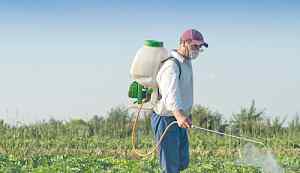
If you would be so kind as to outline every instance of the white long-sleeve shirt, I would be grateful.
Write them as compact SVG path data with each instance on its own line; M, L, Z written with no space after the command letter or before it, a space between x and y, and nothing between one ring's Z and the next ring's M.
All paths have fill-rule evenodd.
M171 56L179 60L181 67L181 75L179 80L179 69L177 65L174 61L170 60L163 63L157 75L157 80L159 88L159 92L162 96L161 98L154 107L155 112L162 116L173 116L172 112L176 110L182 110L186 115L190 114L193 103L193 73L191 60L184 59L183 57L174 50L170 52L170 56Z

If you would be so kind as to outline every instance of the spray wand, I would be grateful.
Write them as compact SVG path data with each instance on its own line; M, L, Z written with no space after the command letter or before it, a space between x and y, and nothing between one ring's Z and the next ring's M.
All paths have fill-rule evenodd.
M190 128L198 129L209 132L215 133L221 135L227 136L233 138L242 140L257 144L259 144L265 146L265 144L259 141L258 141L248 138L245 137L232 135L224 133L217 131L212 130L204 128L198 126L192 125L192 127Z

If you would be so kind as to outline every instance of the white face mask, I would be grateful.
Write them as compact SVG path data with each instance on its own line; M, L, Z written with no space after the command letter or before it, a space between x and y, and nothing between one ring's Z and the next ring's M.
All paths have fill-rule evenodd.
M193 50L189 51L189 57L194 60L195 59L197 58L199 54L199 50Z

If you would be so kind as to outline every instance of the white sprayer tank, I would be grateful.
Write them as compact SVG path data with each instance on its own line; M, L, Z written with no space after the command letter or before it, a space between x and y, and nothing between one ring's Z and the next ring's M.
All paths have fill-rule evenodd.
M158 41L154 40L147 40L144 42L144 46L139 49L136 54L134 58L133 62L131 66L130 73L132 79L145 86L145 87L156 88L157 88L156 75L159 69L161 62L162 61L167 58L168 54L167 50L163 47L163 42Z

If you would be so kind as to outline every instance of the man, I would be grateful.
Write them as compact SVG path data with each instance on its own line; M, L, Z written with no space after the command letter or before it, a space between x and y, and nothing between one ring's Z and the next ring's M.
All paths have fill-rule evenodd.
M168 60L163 63L157 75L157 80L161 97L154 109L151 119L151 125L157 141L158 141L167 126L173 121L177 121L179 123L170 127L163 139L160 145L159 150L160 165L161 165L163 172L170 173L177 173L187 168L189 163L189 145L187 133L187 128L190 128L192 124L191 115L191 109L193 105L193 74L191 60L196 58L203 47L208 47L208 44L204 40L202 34L198 31L194 29L189 29L182 34L180 38L180 43L178 48L170 52L170 57L174 58Z

